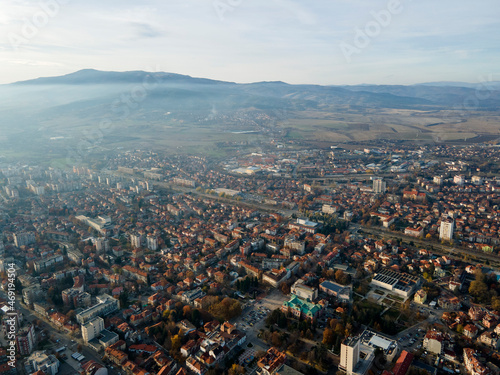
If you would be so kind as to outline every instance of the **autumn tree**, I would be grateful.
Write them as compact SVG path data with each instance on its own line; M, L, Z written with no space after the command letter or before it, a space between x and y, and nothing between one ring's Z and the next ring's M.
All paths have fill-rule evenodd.
M271 344L276 347L278 347L278 348L282 346L282 342L280 334L278 331L274 331L271 337Z
M237 364L233 364L229 370L228 373L228 375L240 375L245 374L245 368Z
M171 348L173 352L177 352L180 348L181 346L181 338L178 336L180 335L176 335L172 337L171 342Z
M184 318L187 318L191 316L191 307L188 305L187 305L183 307L183 314Z
M281 292L285 295L286 295L290 294L291 290L291 288L289 284L285 282L282 282L280 286Z
M485 302L489 299L488 288L487 284L485 282L485 276L479 268L475 274L475 280L471 282L469 289L469 293L474 297L480 302Z
M333 330L329 328L326 328L323 333L323 338L322 343L326 345L333 345L335 338L335 336Z

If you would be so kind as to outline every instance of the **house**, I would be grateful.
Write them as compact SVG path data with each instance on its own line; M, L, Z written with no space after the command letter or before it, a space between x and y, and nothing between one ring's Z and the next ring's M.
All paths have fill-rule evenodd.
M442 296L438 298L438 306L442 308L443 309L449 309L456 310L460 309L461 305L461 303L458 297L452 296Z
M286 354L273 347L266 352L266 354L258 361L257 365L260 369L262 375L273 375L277 373L278 369L282 367L285 362L286 358Z
M499 337L496 333L487 331L480 335L478 339L479 342L498 350L500 346L500 341Z
M476 305L472 305L468 311L468 314L472 321L477 321L481 320L484 316L484 311L482 308L482 307Z
M426 334L423 341L423 347L430 352L437 354L441 354L443 352L444 346L444 334L440 332L433 330L429 330Z
M467 324L464 328L463 333L466 337L471 338L471 339L477 336L478 332L478 328L475 325L471 324Z
M490 375L490 370L480 361L478 357L479 357L478 352L473 349L469 348L464 348L464 355L463 353L464 360L464 364L469 374L474 375Z
M415 302L420 304L424 304L427 298L427 293L424 289L420 289L415 293L414 300Z

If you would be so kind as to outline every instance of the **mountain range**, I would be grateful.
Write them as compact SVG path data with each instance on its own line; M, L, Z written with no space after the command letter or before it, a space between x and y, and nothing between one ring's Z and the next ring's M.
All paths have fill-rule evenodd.
M479 85L457 82L439 82L405 86L401 85L367 85L345 86L297 85L280 82L260 82L243 84L206 79L171 73L135 71L125 72L108 72L86 69L62 76L39 78L0 86L0 140L5 146L34 145L54 138L67 140L81 138L82 133L96 128L103 119L113 122L113 129L106 136L110 138L119 137L125 144L130 141L145 143L173 139L184 142L193 137L193 143L204 141L218 134L213 140L239 141L223 134L251 131L273 138L280 137L299 140L354 141L376 139L413 139L417 133L427 133L431 140L437 134L453 139L470 138L487 135L498 136L500 97L500 81L490 82Z

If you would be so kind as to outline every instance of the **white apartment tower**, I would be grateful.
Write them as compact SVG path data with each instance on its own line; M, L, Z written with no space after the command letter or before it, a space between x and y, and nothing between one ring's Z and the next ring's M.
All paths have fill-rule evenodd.
M373 179L373 189L374 193L384 193L386 190L386 183L383 179L382 177L376 177L374 178Z
M134 248L140 248L142 245L143 236L139 234L131 234L130 236L131 246Z
M152 235L148 235L147 238L147 247L149 250L156 251L158 248L158 239L157 237Z
M96 252L100 254L109 251L109 240L108 240L104 238L99 238L95 239Z
M360 349L359 338L355 337L348 337L341 345L341 355L339 367L344 370L345 370L347 375L351 375L356 371L354 371L359 360Z
M440 231L440 239L443 240L450 240L453 238L454 226L454 222L452 219L449 218L441 220Z
M85 324L82 324L81 327L82 336L85 342L86 343L98 336L100 333L104 328L104 321L101 317L97 317Z

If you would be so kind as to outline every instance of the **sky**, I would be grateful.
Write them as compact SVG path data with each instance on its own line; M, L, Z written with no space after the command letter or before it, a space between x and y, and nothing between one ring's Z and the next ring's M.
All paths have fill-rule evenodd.
M297 84L409 84L440 81L477 82L500 79L500 7L497 0L467 1L461 0L165 0L4 0L0 9L0 84L46 76L57 76L88 68L112 71L142 70L147 71L162 71L234 82L281 81Z

